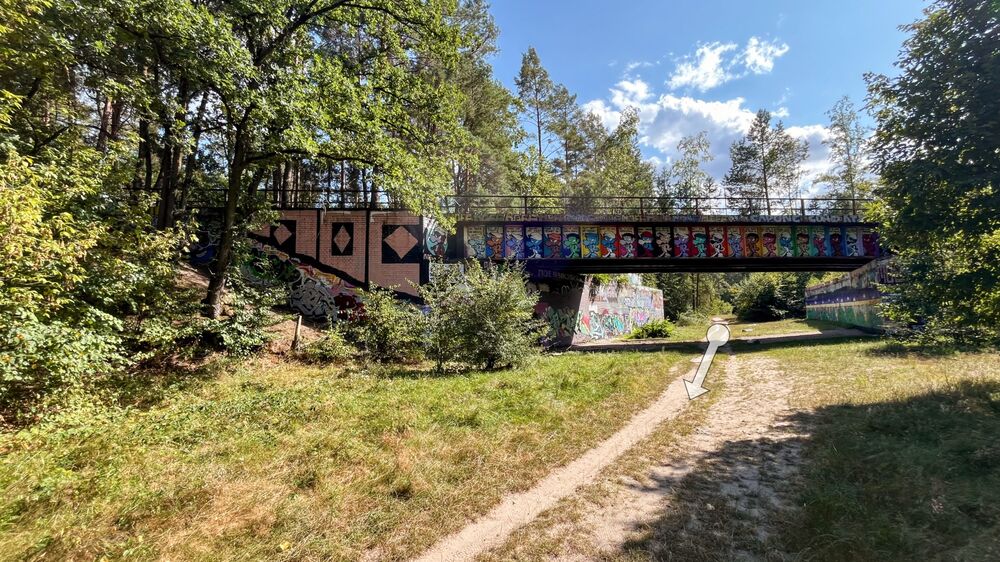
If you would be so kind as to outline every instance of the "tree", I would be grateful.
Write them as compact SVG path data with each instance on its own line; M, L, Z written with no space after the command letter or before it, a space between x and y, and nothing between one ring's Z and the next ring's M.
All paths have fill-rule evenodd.
M587 119L597 125L587 127L594 148L581 173L572 186L574 195L582 197L581 204L590 201L577 211L593 213L595 202L617 197L649 197L653 194L654 172L652 164L644 160L638 145L638 131L639 117L636 109L628 108L623 111L619 125L609 133L599 123L596 116L589 113ZM611 199L612 208L603 210L621 210L622 202Z
M723 182L727 188L730 204L735 205L745 214L759 214L763 211L772 212L771 198L791 197L798 190L802 164L808 156L808 142L794 139L785 131L781 121L772 129L770 113L763 109L758 111L747 135L733 143L730 149L731 167Z
M868 75L870 104L877 122L872 148L874 168L882 180L875 192L878 202L873 215L881 224L882 243L892 249L904 277L886 311L889 317L902 325L923 323L926 334L964 341L1000 342L1000 262L996 258L1000 245L1000 136L1000 42L1000 14L996 3L967 0L938 0L927 8L923 19L903 28L910 34L896 63L901 75L894 78L878 75Z
M542 66L536 50L530 46L528 50L523 56L519 73L515 80L523 110L529 122L535 133L538 164L540 168L545 161L543 133L549 126L553 104L553 96L556 89L546 69Z
M667 170L661 188L661 197L673 202L673 209L682 214L695 215L707 210L711 202L704 199L714 197L719 190L713 178L701 167L714 159L710 149L710 143L707 132L703 131L695 135L683 137L677 144L678 157Z
M830 159L833 164L832 169L814 180L814 184L825 184L830 185L824 197L830 199L827 204L842 212L849 211L853 213L857 211L856 203L858 199L870 196L873 185L869 164L868 136L870 132L869 128L863 125L859 114L850 98L844 96L828 111L830 136L822 142L830 149Z

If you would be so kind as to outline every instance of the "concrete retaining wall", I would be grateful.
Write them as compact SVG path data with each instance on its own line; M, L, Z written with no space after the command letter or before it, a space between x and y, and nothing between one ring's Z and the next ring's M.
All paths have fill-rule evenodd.
M884 296L883 291L885 287L894 283L890 267L891 259L881 259L870 263L829 282L805 288L806 314L808 319L831 321L869 329L881 330L885 328L885 321L879 313L878 306Z

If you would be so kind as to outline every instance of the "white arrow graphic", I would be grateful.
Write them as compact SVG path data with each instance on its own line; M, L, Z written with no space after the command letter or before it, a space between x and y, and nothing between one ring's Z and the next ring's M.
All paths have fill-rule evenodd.
M694 378L691 382L684 380L684 385L690 400L707 393L708 389L704 388L703 384L718 348L727 343L730 337L730 333L728 327L724 324L714 324L708 328L707 336L708 346L698 368Z

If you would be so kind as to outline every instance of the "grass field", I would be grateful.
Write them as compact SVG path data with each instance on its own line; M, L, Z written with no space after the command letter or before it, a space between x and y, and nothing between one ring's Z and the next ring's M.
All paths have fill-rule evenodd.
M1000 560L1000 353L959 353L929 354L890 343L871 340L784 346L760 351L778 360L795 385L794 406L802 412L797 422L810 430L805 450L803 515L788 523L783 540L787 551L822 560Z
M783 320L768 322L751 322L739 320L732 316L726 316L722 318L727 321L732 338L761 336L820 331L841 328L846 326L830 322L800 318L791 318ZM707 319L704 323L679 326L669 340L674 341L704 341L707 329L711 322Z
M271 360L224 367L216 377L168 391L144 407L90 406L66 413L61 419L14 434L0 435L0 559L270 559L355 559L368 550L393 558L414 554L497 502L505 493L526 488L552 468L571 459L611 433L666 387L672 367L687 369L690 353L665 352L653 354L581 355L544 356L522 370L434 377L406 371L363 371L353 368L318 368Z

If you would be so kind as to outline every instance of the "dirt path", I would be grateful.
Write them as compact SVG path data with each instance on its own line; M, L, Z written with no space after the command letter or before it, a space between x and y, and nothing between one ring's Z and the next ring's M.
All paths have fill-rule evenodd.
M626 426L576 460L554 471L528 491L509 496L483 517L468 525L459 532L445 538L418 559L422 562L471 560L489 549L502 545L512 532L535 519L539 514L551 508L580 487L594 481L603 470L625 452L655 431L658 425L678 415L688 403L681 376L673 381L653 404L633 417ZM683 376L690 377L690 372Z
M704 424L661 455L661 460L631 478L609 468L598 481L517 533L502 547L483 557L489 559L553 559L564 560L617 559L732 560L783 559L789 557L769 539L771 527L781 518L795 516L790 499L796 488L800 440L787 400L789 388L774 361L749 355L730 358L726 365L725 392L711 408Z

